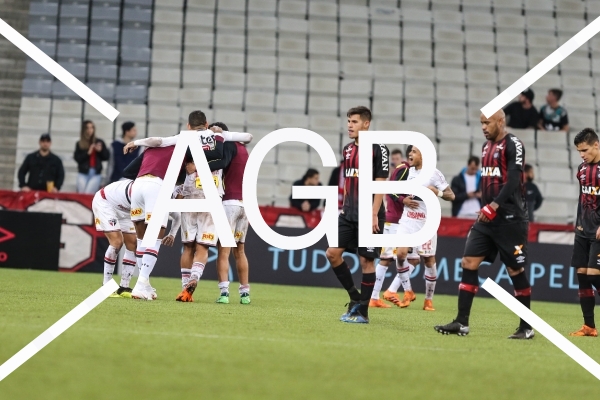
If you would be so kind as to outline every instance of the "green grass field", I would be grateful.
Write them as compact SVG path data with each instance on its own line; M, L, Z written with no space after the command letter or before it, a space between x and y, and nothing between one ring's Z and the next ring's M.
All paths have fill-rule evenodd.
M571 399L590 395L599 381L540 335L530 341L512 341L505 339L518 325L517 317L494 299L475 299L470 335L466 337L443 336L432 330L433 324L449 322L454 316L457 302L455 296L435 296L436 313L421 311L422 295L407 309L377 309L370 312L371 324L357 326L338 322L346 297L344 290L252 284L252 305L246 306L238 304L237 284L232 284L232 305L218 305L213 302L218 294L215 281L202 282L195 294L195 304L174 302L180 283L176 279L151 278L160 298L152 302L109 298L0 383L0 399L368 399L387 398L416 399ZM4 362L97 289L102 277L98 274L68 274L0 269L0 363ZM563 335L581 326L580 306L535 302L531 308ZM594 359L600 360L599 338L575 338L574 342Z

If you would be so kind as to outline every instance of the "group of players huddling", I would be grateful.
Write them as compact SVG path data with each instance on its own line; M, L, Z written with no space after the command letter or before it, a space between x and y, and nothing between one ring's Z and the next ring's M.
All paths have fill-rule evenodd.
M184 248L180 262L182 281L182 292L177 296L176 301L190 302L208 260L208 247L218 246L217 270L219 279L218 287L220 292L217 303L229 303L229 284L228 277L230 249L218 245L218 236L211 214L207 212L193 212L171 213L172 222L170 234L164 237L168 219L166 214L158 238L153 246L144 248L142 241L179 136L155 137L136 140L127 144L124 149L125 153L146 145L146 150L125 169L124 178L105 187L95 194L92 205L97 230L104 232L109 242L104 261L104 284L112 278L119 251L124 243L126 248L123 259L120 287L112 296L151 300L157 299L156 291L150 284L150 275L156 262L161 245L173 246L175 236L181 224L181 237ZM234 252L239 280L240 304L250 304L250 287L248 281L248 262L244 252L244 246L248 224L242 201L242 182L244 169L248 159L248 154L245 144L252 140L252 134L229 132L226 125L218 122L209 125L203 112L195 111L189 114L187 129L196 131L209 166L237 245ZM173 190L173 198L204 199L204 193L192 156L187 152L177 186ZM139 276L134 288L130 289L130 281L136 265L139 269Z
M473 300L479 288L478 269L483 262L492 263L498 255L506 267L514 288L514 296L525 306L530 309L531 287L524 268L527 264L528 216L524 184L525 147L517 137L507 132L504 112L500 110L488 118L481 114L481 127L486 140L482 148L481 165L481 198L483 206L467 237L462 262L462 277L459 287L457 316L451 323L433 327L439 333L466 336L469 332L469 318ZM348 323L369 323L369 307L390 308L379 297L389 264L396 262L397 275L382 298L401 308L408 307L416 298L410 283L410 276L416 264L423 261L426 290L423 310L434 311L433 298L437 276L436 259L437 235L419 247L378 248L358 246L358 158L359 132L369 131L372 115L368 107L360 106L347 111L349 144L343 148L343 206L338 219L338 246L328 248L326 254L333 271L349 296L347 310L339 320ZM126 152L140 146L150 147L126 169L125 179L101 189L94 198L93 207L97 229L105 232L110 244L105 256L104 283L111 279L119 250L125 243L120 289L113 295L151 300L158 296L148 281L161 244L172 245L180 223L179 214L170 213L173 220L171 232L163 240L166 218L155 246L143 249L141 242L178 136L165 138L138 139L124 147ZM587 127L575 136L574 143L583 160L577 171L580 190L575 241L571 265L577 269L580 302L584 320L584 326L570 336L597 336L594 318L594 288L600 291L600 152L598 134ZM215 123L209 126L201 110L190 113L187 130L197 130L237 244L234 253L240 284L241 304L249 304L248 264L243 247L248 227L242 201L242 180L248 153L244 145L252 140L251 134L229 132L223 123ZM218 246L217 268L220 294L217 303L229 303L228 261L229 249L220 246L211 214L203 213L181 213L183 252L181 259L182 289L177 301L189 302L206 265L209 246ZM374 194L372 208L372 232L378 234L415 233L424 226L427 214L425 203L416 196L408 194L386 194L387 210L383 203L384 195ZM401 154L392 154L396 168L390 172L388 148L383 144L373 144L373 180L412 180L421 173L423 156L416 146L407 146L408 162L401 160ZM204 193L190 155L184 162L185 178L172 194L177 198L203 198ZM453 201L455 197L443 174L437 168L425 185L442 200ZM349 268L342 256L346 250L358 253L362 273L360 292L356 286ZM532 327L523 319L510 339L530 339L535 336ZM134 289L128 288L136 263L141 271ZM401 284L404 290L403 300L397 292Z

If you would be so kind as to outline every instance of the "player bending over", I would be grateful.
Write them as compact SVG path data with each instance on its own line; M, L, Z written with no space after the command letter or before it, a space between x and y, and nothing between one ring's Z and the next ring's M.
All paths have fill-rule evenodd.
M124 179L108 185L97 192L93 199L92 206L97 231L103 231L109 243L104 259L104 275L103 284L107 283L112 278L119 252L124 243L126 248L122 266L120 288L110 297L120 297L131 298L130 281L136 267L136 242L135 229L130 217L132 180ZM173 238L179 226L179 213L172 213L173 219L172 229L168 238ZM172 245L172 240L166 243Z
M380 299L380 294L388 267L396 258L396 248L392 247L385 247L382 250L379 262L376 267L376 279L370 302L368 307L385 308L392 308ZM385 218L385 222L383 234L395 234L397 230L399 220L402 214L404 206L403 201L404 195L387 194L385 198L387 203ZM402 153L398 150L394 150L391 155L392 165L397 165L392 172L389 180L394 181L405 180L408 173L409 164L402 160ZM387 291L384 294L384 299L390 301L396 305L400 303L397 293L391 293Z
M462 260L462 277L459 289L457 318L448 324L435 326L435 330L443 334L455 334L463 336L469 334L469 317L474 297L479 288L478 268L483 261L492 263L499 252L501 261L505 264L514 287L515 298L530 309L531 287L524 268L527 262L528 216L525 195L523 168L525 161L525 150L521 141L515 136L506 132L504 111L500 110L489 118L481 114L481 126L487 141L482 147L481 180L483 206L476 221L468 234ZM521 318L519 328L508 338L515 339L530 339L534 337L534 331L528 323Z
M437 233L430 240L416 248L416 252L423 261L425 268L426 291L423 309L427 311L434 311L432 300L435 289L437 277L437 268L435 258L437 243ZM425 224L427 216L427 210L424 202L418 197L411 195L406 198L404 211L399 222L398 232L405 234L413 234L422 229ZM410 270L412 266L407 259L409 248L405 247L398 247L396 264L399 278L404 289L404 297L398 307L407 308L416 298L410 282ZM437 168L425 185L436 195L446 201L453 201L455 196L444 176ZM422 154L416 146L408 146L409 162L411 166L409 170L407 180L412 180L419 176L422 169Z
M351 109L347 112L348 122L348 135L353 141L345 146L343 152L344 161L342 165L345 179L343 208L338 219L338 247L327 248L326 255L338 280L347 291L350 298L347 311L341 316L340 321L351 323L369 323L368 314L369 303L376 279L375 272L374 259L379 257L381 247L358 247L358 183L359 165L358 161L359 131L368 131L371 120L371 112L367 107L361 106ZM389 175L388 148L382 144L373 144L372 152L373 174L372 179L378 181L385 181ZM349 268L342 256L345 249L357 249L362 270L361 292L356 288ZM383 194L375 194L373 198L372 211L372 233L382 234L385 220L385 210L383 204Z
M579 295L584 324L580 330L570 333L570 336L591 336L595 337L598 335L594 319L595 297L593 288L600 290L600 193L600 171L599 164L600 160L599 139L595 131L590 128L585 128L575 136L574 143L583 161L578 167L576 175L580 188L579 200L577 214L577 219L571 265L576 268L579 287Z

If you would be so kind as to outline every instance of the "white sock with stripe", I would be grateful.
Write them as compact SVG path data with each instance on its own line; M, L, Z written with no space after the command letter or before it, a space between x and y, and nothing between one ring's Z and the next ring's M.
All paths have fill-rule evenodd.
M147 282L154 267L156 263L158 254L162 241L163 240L157 239L154 246L145 249L143 253L142 262L142 267L140 271L140 277L143 278L142 282Z
M120 284L121 287L130 287L130 282L134 272L136 264L136 256L134 251L126 250L125 251L122 263L121 281Z
M432 300L434 293L436 284L437 276L437 267L435 263L431 268L425 267L425 275L426 291L425 298L428 300Z
M103 284L105 284L111 280L113 275L116 263L118 256L118 251L114 246L109 245L105 253L104 260L104 271Z

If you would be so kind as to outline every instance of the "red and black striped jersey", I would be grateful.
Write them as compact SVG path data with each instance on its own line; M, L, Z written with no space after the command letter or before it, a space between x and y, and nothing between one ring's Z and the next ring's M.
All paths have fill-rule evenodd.
M600 169L598 163L592 164L583 163L578 166L576 177L579 183L580 189L578 209L577 213L576 234L591 239L596 239L596 232L600 226Z
M342 210L346 218L351 221L358 221L359 216L358 197L359 153L358 146L354 143L349 143L344 148L342 154L344 158L342 165L344 173L344 200ZM373 144L372 154L373 172L372 179L379 178L388 178L389 174L389 152L387 147L383 144ZM385 208L382 202L379 212L379 218L384 220L385 214Z
M488 141L482 146L481 169L481 187L482 193L481 200L483 205L495 202L501 191L508 182L509 176L509 171L519 171L519 183L513 192L508 194L507 200L498 206L497 217L491 222L496 224L520 222L529 220L525 195L525 179L522 172L525 164L525 149L521 141L515 136L509 133L501 140L497 142Z

